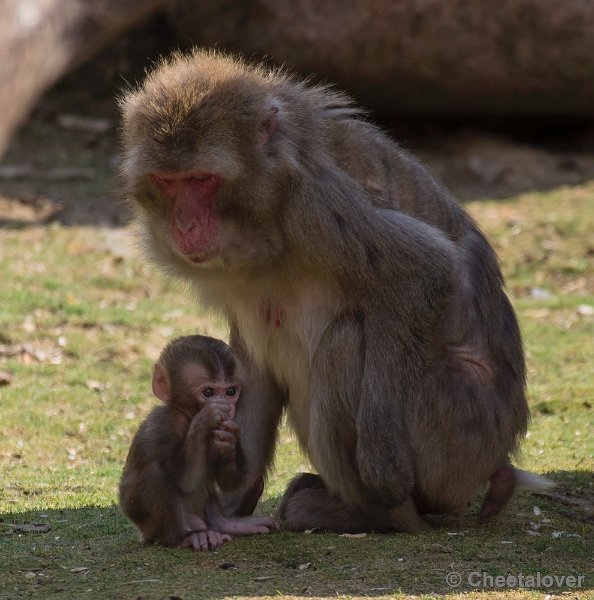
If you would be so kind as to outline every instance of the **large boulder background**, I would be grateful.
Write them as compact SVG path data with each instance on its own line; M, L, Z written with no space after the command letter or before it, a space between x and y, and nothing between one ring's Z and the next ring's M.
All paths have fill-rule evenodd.
M148 15L167 5L167 0L0 0L0 105L0 157L4 151L15 128L25 118L41 95L67 72L87 60L114 37Z
M265 0L0 0L0 213L0 227L56 220L64 224L125 225L131 216L123 203L115 171L119 160L117 93L142 78L146 67L172 49L195 45L214 46L287 67L316 81L329 81L348 91L369 110L369 116L424 161L461 201L483 198L509 198L525 191L553 189L594 179L594 34L594 3L584 0L501 0L496 4L480 0L303 0L288 2ZM25 124L17 136L13 135L18 124Z
M315 74L348 89L364 103L382 111L402 115L460 116L481 115L594 115L594 3L582 0L316 0L283 3L276 0L180 0L171 11L181 36L204 45L232 49L245 55L268 56L277 64L284 64L305 74Z
M290 2L265 0L0 0L0 155L18 123L22 121L43 93L65 74L144 17L164 10L177 31L177 37L164 40L163 49L194 45L215 46L281 64L308 76L336 83L366 105L387 115L432 117L535 116L594 117L594 3L583 0L420 0L305 0Z

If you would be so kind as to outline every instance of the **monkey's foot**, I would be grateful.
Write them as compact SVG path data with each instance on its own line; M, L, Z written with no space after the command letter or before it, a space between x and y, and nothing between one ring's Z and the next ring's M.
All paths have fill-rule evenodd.
M264 526L274 530L278 529L278 524L273 517L266 516L264 517L253 517L249 519L249 522L254 525L260 526Z
M243 520L244 523L248 523L251 527L255 527L259 529L264 528L268 530L261 533L268 533L274 530L278 530L279 528L278 524L273 517L266 516L264 517L251 517Z
M194 550L201 551L216 550L223 545L223 543L232 539L230 535L211 530L204 531L192 531L184 538L179 546L181 548L190 548Z
M418 533L432 529L430 526L419 514L412 500L409 496L404 502L397 506L393 507L389 510L389 526L396 531L408 533Z
M321 477L310 473L302 473L291 481L285 492L279 511L282 528L289 531L302 531L315 528L325 531L333 531L339 533L357 533L373 531L396 531L416 533L431 528L419 514L411 498L407 497L404 502L390 507L369 503L365 511L359 507L347 504L337 495L330 493Z
M220 530L226 534L235 535L243 535L266 534L278 528L276 522L270 517L249 517L247 518L223 519L220 523Z

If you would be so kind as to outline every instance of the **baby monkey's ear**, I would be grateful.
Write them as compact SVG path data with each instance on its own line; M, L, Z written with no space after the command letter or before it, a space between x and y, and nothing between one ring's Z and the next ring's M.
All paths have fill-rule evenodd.
M171 391L170 380L165 368L160 363L156 363L154 369L152 380L152 389L155 396L165 403L169 402L171 398Z

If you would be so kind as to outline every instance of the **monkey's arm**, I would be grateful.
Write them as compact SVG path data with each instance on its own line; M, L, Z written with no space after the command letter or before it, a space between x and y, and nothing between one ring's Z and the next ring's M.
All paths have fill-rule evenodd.
M358 197L355 183L349 189L335 181L325 199L331 218L324 221L325 229L316 235L315 222L302 213L303 227L310 231L302 240L314 239L308 258L335 277L344 290L345 299L361 311L362 361L356 420L355 456L360 479L378 500L388 505L404 501L413 485L412 459L406 432L407 401L416 397L416 386L425 379L441 351L440 330L455 285L457 250L441 231L398 211L373 209L364 196ZM346 385L357 375L350 375L348 365L338 366L339 372L345 371ZM333 355L342 355L338 344ZM328 380L328 374L323 374L318 380Z
M208 447L211 431L205 419L204 409L193 418L182 446L177 468L173 471L177 488L184 494L189 494L200 488L206 487L209 482L210 476L208 472Z
M416 394L412 387L419 374L413 374L417 369L412 363L416 361L413 347L409 355L400 345L411 334L403 329L385 332L385 323L376 316L365 323L365 355L361 385L361 393L356 420L357 441L356 446L356 460L361 480L381 503L388 505L404 502L414 486L413 459L407 432L406 415L410 407L406 406L407 399L415 398Z
M229 491L233 489L241 478L241 474L238 468L236 457L227 457L218 461L216 468L216 481L222 491Z
M310 418L312 459L318 470L332 490L364 510L371 510L368 518L375 518L374 509L378 503L390 506L405 501L413 486L413 462L407 438L402 398L409 392L403 372L406 367L400 353L389 335L383 337L388 322L362 311L338 315L325 331L312 362L312 400ZM387 356L394 351L395 357ZM377 323L370 327L370 321Z
M246 380L247 384L242 388L241 399L237 406L235 417L241 435L236 451L237 471L224 481L226 489L236 488L224 496L224 504L230 514L247 515L252 513L261 494L263 486L263 477L272 463L278 427L284 404L284 396L271 377L261 371L250 357L236 325L231 323L230 345L240 360L247 372Z
M422 381L431 380L431 372L442 358L444 320L457 287L459 251L439 229L397 211L377 210L378 243L386 252L382 259L389 267L375 283L385 290L383 306L375 306L365 321L365 361L359 410L357 418L357 459L362 479L387 503L403 501L413 487L412 459L405 421L407 413L415 408L406 404L421 394Z
M227 421L222 424L220 429L214 432L215 436L215 451L218 454L214 468L216 480L221 490L227 491L233 489L242 476L242 462L243 455L240 448L239 439L239 427L232 421Z

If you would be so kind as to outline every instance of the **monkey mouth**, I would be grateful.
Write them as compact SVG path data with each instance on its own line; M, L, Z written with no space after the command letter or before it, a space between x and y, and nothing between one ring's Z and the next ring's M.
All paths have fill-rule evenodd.
M200 264L205 262L211 257L211 253L200 253L202 254L197 254L185 255L184 257L192 263L195 264Z
M217 254L217 248L212 249L197 253L186 254L180 253L181 257L185 260L193 265L199 266L200 265L204 265L214 260Z

